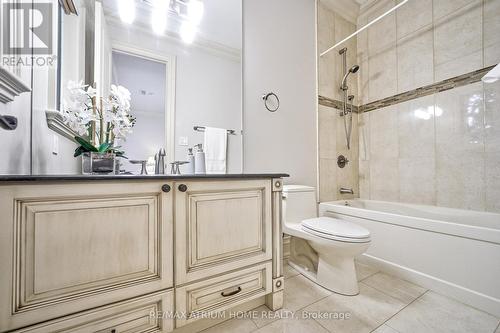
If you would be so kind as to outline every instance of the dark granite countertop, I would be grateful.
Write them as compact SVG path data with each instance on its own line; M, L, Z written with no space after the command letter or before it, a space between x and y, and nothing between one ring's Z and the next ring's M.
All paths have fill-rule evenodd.
M216 174L194 175L0 175L0 182L35 182L42 181L46 182L67 181L104 181L127 180L164 180L168 181L183 180L187 180L191 179L195 180L204 179L217 179L221 180L228 179L247 179L270 178L280 178L289 177L289 175L284 173L263 173L261 174Z

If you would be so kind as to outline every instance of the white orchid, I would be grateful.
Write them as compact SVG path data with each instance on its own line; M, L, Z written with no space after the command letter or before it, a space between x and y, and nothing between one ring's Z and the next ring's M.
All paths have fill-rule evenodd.
M96 120L96 116L93 114L92 103L92 99L95 95L95 90L88 86L84 85L82 81L79 82L69 81L67 86L66 93L67 99L65 99L63 103L62 114L64 120L68 126L80 135L85 135L88 130L88 124L92 121Z
M102 105L93 105L101 103L95 103L96 90L88 85L84 85L82 81L79 82L69 81L67 86L66 93L67 98L63 104L62 114L67 125L81 136L89 135L89 138L93 136L88 129L96 130L99 135L99 142L95 142L94 144L112 143L116 139L124 140L127 134L131 133L133 127L135 123L135 119L130 115L131 97L129 90L122 86L111 85L109 98L102 99ZM91 122L95 122L95 126L91 128Z

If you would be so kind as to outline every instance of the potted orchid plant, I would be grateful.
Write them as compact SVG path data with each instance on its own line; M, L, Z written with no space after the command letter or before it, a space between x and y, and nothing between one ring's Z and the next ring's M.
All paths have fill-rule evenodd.
M62 110L63 119L68 126L79 135L74 138L78 145L74 157L82 156L82 170L83 174L100 173L114 173L116 157L126 158L123 153L116 144L119 140L124 140L134 127L136 120L130 113L130 92L122 86L111 85L110 95L106 98L98 98L95 89L90 86L70 81L67 87L67 98L64 102Z

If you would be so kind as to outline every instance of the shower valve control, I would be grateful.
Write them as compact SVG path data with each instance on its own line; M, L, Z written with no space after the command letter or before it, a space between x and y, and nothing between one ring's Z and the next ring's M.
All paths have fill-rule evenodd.
M349 160L345 157L346 156L340 155L337 160L337 164L339 168L344 168L349 162Z

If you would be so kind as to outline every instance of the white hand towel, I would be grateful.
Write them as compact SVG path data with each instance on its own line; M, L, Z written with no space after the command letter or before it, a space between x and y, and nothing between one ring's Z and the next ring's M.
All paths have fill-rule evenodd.
M206 127L204 135L205 156L206 162L206 174L226 174L227 146L227 130L225 129Z

